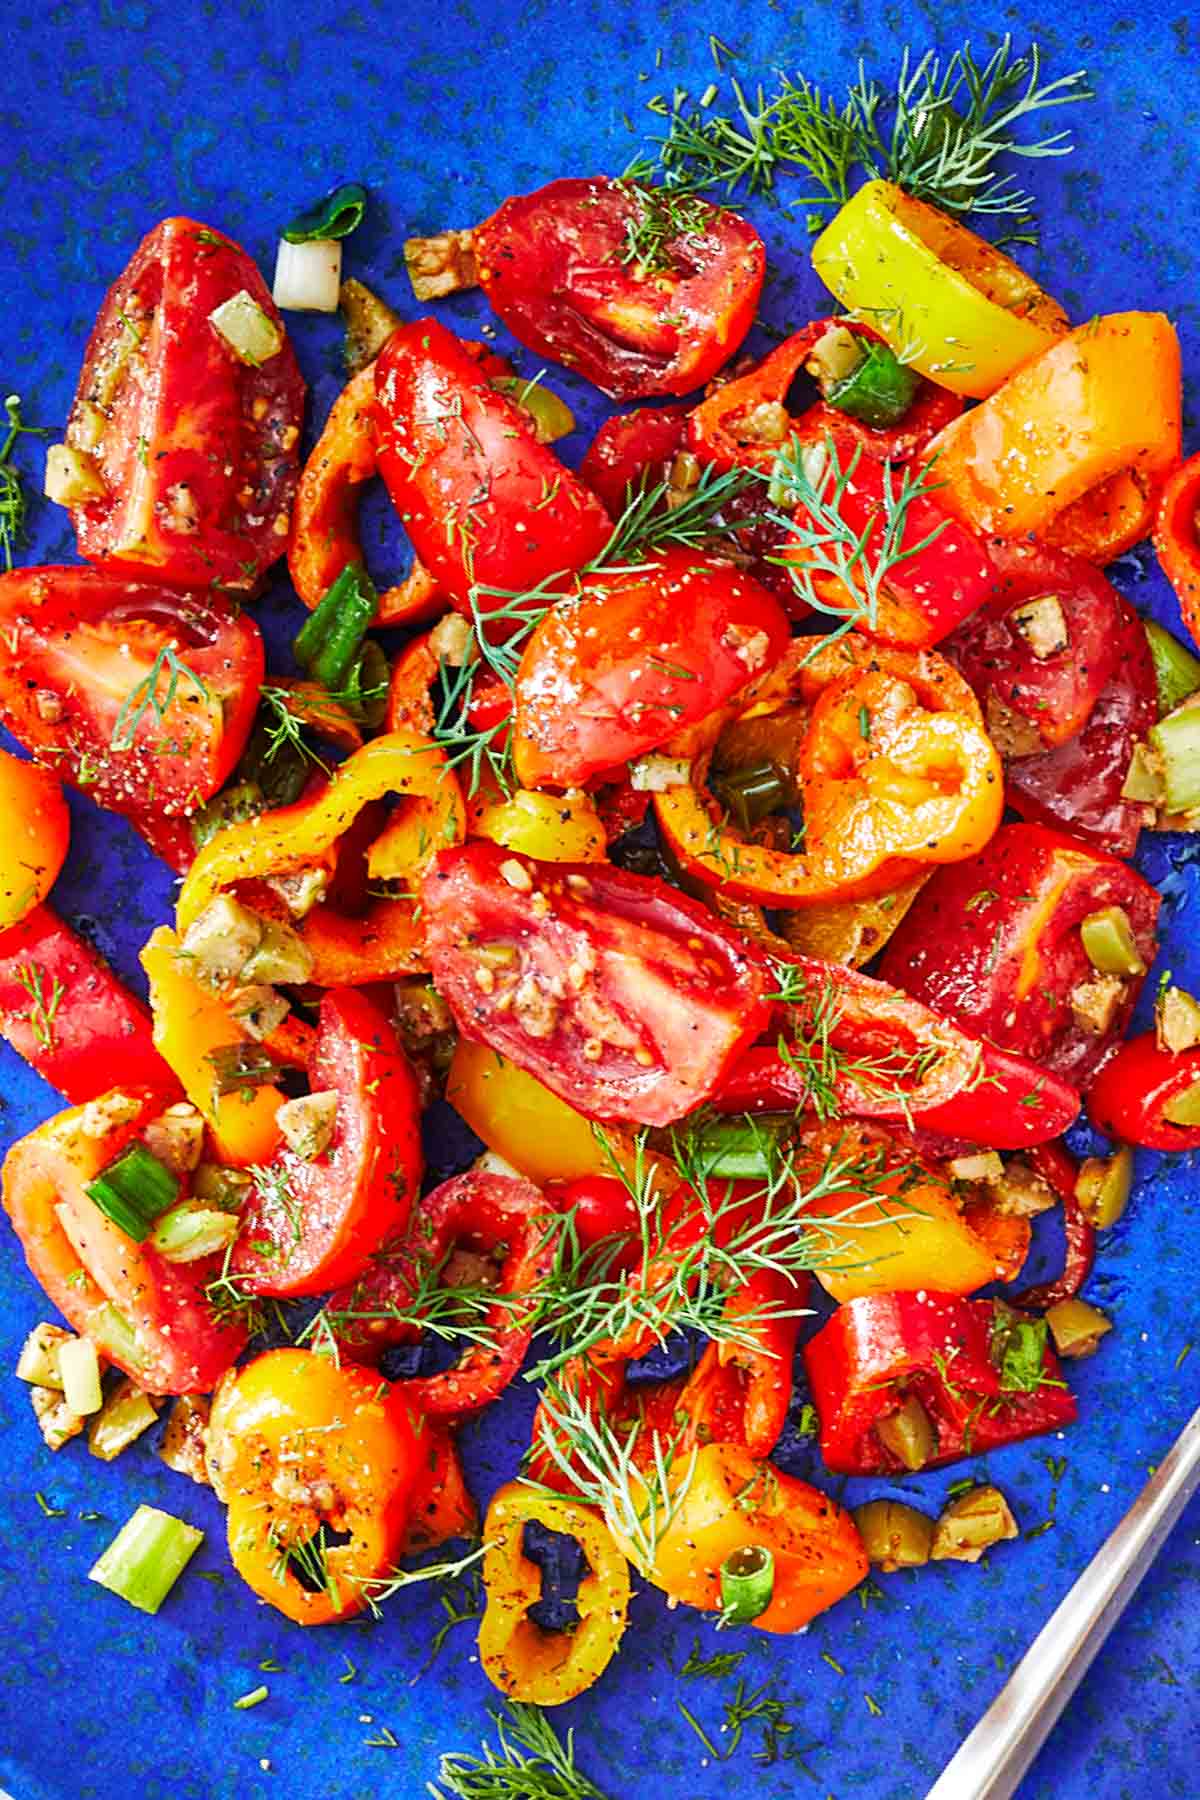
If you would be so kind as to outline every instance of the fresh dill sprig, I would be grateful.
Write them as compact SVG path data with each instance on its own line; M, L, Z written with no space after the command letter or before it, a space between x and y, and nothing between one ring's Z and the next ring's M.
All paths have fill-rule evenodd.
M671 485L667 481L631 494L608 542L586 572L599 572L619 565L628 566L669 547L702 549L712 547L715 539L727 538L755 521L745 516L728 523L721 515L730 502L753 486L753 476L742 469L719 473L713 465L705 465L695 486L677 505L665 506Z
M109 746L116 751L127 751L133 747L139 725L148 711L152 711L159 724L164 723L166 715L176 699L181 679L189 682L205 700L209 700L209 691L204 681L180 659L173 644L164 644L158 652L147 676L129 692L116 718ZM160 699L158 689L165 672L167 684L165 693Z
M36 1041L44 1051L53 1049L55 1019L65 991L62 981L56 975L52 980L44 967L31 961L18 965L15 972L18 983L30 997L31 1002L27 1016Z
M693 1443L681 1472L674 1467L686 1447L684 1429L668 1437L636 1420L628 1429L618 1430L597 1400L581 1398L571 1387L550 1379L543 1390L533 1450L544 1452L570 1482L572 1492L582 1503L599 1508L612 1530L625 1540L642 1570L653 1568L660 1541L677 1516L693 1481L698 1450ZM635 1457L645 1432L646 1453Z
M287 1324L278 1301L256 1294L244 1285L244 1280L231 1269L232 1243L225 1250L221 1270L205 1286L205 1297L215 1324L240 1324L252 1339L273 1326L287 1331Z
M383 1321L424 1331L443 1342L463 1341L488 1349L497 1349L496 1329L490 1315L507 1310L526 1312L537 1293L510 1294L484 1285L443 1285L442 1279L450 1254L438 1261L404 1256L403 1263L407 1293L404 1299L379 1300L370 1296L369 1279L358 1282L343 1307L321 1307L296 1338L297 1345L307 1342L321 1327L336 1334L357 1322ZM389 1252L376 1253L375 1262L386 1259Z
M516 785L511 756L512 720L500 726L473 727L468 714L480 674L488 666L480 653L477 635L473 637L460 664L441 659L431 693L434 715L432 736L445 752L448 767L455 769L466 783L468 797L473 797L482 786L492 786L509 795Z
M283 1538L277 1521L272 1521L267 1531L267 1544L275 1553L270 1568L271 1578L281 1585L285 1583L290 1569L309 1591L326 1593L334 1609L341 1610L342 1597L335 1575L329 1564L329 1548L322 1523L309 1538L294 1541Z
M305 718L290 704L289 690L268 683L259 690L259 706L266 709L261 718L266 741L262 754L264 763L272 763L286 748L328 776L330 768L320 754L314 749L304 733Z
M396 1569L389 1576L376 1576L364 1579L354 1578L373 1617L380 1618L383 1604L400 1592L416 1585L431 1581L446 1582L456 1579L478 1562L484 1555L488 1546L482 1543L460 1558L425 1565L409 1570Z
M666 132L652 137L655 155L638 159L626 173L640 183L656 180L692 193L710 187L775 197L777 176L795 171L808 177L811 186L788 203L795 208L830 209L845 204L859 178L888 178L914 196L959 214L982 213L1018 220L1025 242L1036 241L1032 220L1033 197L996 165L1004 155L1031 160L1067 155L1074 146L1063 129L1027 141L1014 129L1037 114L1093 97L1082 69L1046 82L1038 45L1018 55L1008 34L983 64L976 59L969 42L946 58L931 50L916 58L906 47L894 85L886 90L860 66L857 79L841 103L803 75L782 77L778 92L768 98L761 85L751 97L733 80L733 104L725 115L697 106L682 89L651 107L668 119Z
M506 1715L488 1712L496 1728L497 1745L483 1741L480 1757L463 1751L441 1754L436 1782L426 1784L430 1800L607 1800L606 1796L576 1765L573 1730L567 1730L564 1740L558 1737L543 1710L527 1702L508 1701Z
M721 1678L733 1672L745 1659L746 1651L717 1652L708 1657L701 1657L699 1637L697 1638L687 1659L678 1671L681 1677L704 1677Z
M703 235L711 225L712 203L701 201L696 195L677 188L650 186L628 178L620 184L635 203L636 209L627 222L625 240L618 259L625 265L631 265L637 278L672 270L676 266L671 251L680 238Z
M8 423L0 444L0 553L3 557L5 571L11 571L13 564L13 549L27 542L27 525L28 503L21 472L13 460L12 453L19 437L26 435L45 435L44 429L27 425L21 420L21 396L9 393L4 402Z
M461 1578L444 1574L439 1578L443 1589L438 1598L445 1620L432 1637L429 1655L412 1679L413 1683L428 1670L443 1648L451 1632L460 1624L476 1622L481 1618L486 1606L486 1595L480 1577L479 1564L474 1564Z
M872 509L860 531L844 519L841 504L861 459L862 445L856 444L845 464L831 434L820 445L802 445L795 436L781 449L768 475L759 470L759 479L769 479L771 498L785 509L773 519L788 531L789 556L772 558L788 569L798 596L812 609L842 620L842 632L861 624L875 630L888 578L899 565L926 550L944 531L948 521L941 520L917 542L905 542L912 505L938 488L929 468L883 466L881 506ZM848 598L834 599L818 585L822 579L835 581Z

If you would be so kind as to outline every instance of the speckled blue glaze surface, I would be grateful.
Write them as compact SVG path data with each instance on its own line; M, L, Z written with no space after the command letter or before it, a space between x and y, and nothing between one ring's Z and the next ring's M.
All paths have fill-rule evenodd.
M1086 7L829 4L600 5L282 0L97 0L89 7L10 0L0 11L0 288L6 309L0 387L25 395L27 416L50 425L65 418L86 333L104 289L157 218L181 210L232 233L269 271L280 222L339 180L362 179L373 194L367 223L349 245L348 266L409 310L400 247L406 233L478 220L503 196L561 174L620 169L652 121L644 101L677 81L697 92L714 76L706 32L720 34L750 84L784 66L844 86L860 53L874 72L890 74L901 46L1037 36L1059 72L1086 63L1100 97L1072 115L1078 154L1035 172L1047 228L1037 273L1077 317L1120 307L1166 307L1179 322L1189 378L1199 377L1196 246L1200 241L1195 83L1200 22L1187 0L1097 1ZM110 1468L74 1446L53 1458L42 1448L23 1389L0 1376L0 1781L19 1800L357 1799L421 1794L441 1749L477 1745L495 1697L474 1662L471 1627L459 1626L432 1668L418 1675L441 1616L428 1590L393 1606L384 1622L304 1634L255 1602L228 1570L218 1506L138 1446ZM755 1793L918 1800L1184 1422L1200 1391L1194 1238L1198 1215L1194 1161L1143 1158L1137 1203L1103 1245L1091 1291L1117 1321L1100 1357L1076 1370L1082 1420L1071 1434L987 1459L1026 1530L1054 1525L975 1569L944 1565L887 1582L868 1608L852 1597L792 1642L726 1634L719 1647L744 1647L747 1684L771 1682L790 1708L795 1759L761 1767L754 1733L716 1767L678 1710L681 1698L717 1743L732 1679L679 1681L690 1646L718 1647L712 1627L641 1592L621 1655L598 1688L559 1715L576 1729L579 1761L613 1799ZM1200 1732L1193 1696L1200 1660L1200 1508L1192 1508L1020 1792L1023 1800L1186 1800L1198 1790ZM74 847L55 902L138 985L137 947L168 906L171 882L118 821L73 802ZM87 1583L85 1571L138 1499L172 1509L207 1530L205 1547L155 1622ZM1192 987L1200 980L1200 846L1156 840L1140 861L1167 894L1165 963ZM764 316L779 328L807 319L820 303L802 227L777 210L755 209L772 260ZM481 1500L514 1469L533 1403L525 1392L464 1434L469 1471ZM7 1232L1 1234L0 1372L44 1307ZM0 1045L0 1138L6 1143L56 1107L53 1093ZM321 419L339 381L337 322L298 319L294 333ZM1173 621L1174 603L1145 553L1118 577L1137 605ZM62 515L40 507L30 561L71 557ZM599 412L581 383L554 373L582 422L565 453L577 457ZM290 602L277 590L261 608L268 631L288 636ZM907 1484L932 1512L958 1469ZM486 315L476 295L444 303L442 316L462 327ZM370 532L383 570L395 535L380 510ZM252 1712L231 1703L263 1679L271 1697ZM1056 1490L1045 1457L1067 1459ZM397 1747L369 1746L384 1725ZM35 1489L61 1514L44 1518Z

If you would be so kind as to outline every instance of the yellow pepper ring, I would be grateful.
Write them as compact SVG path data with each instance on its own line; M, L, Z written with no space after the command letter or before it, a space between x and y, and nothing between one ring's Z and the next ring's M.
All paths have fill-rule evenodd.
M811 255L816 272L839 301L883 336L897 353L933 382L956 393L983 399L1069 328L1066 314L1016 263L954 219L882 180L868 183L845 204L816 241Z
M465 815L458 784L439 745L412 731L398 731L376 738L342 764L320 794L229 827L215 836L200 853L184 881L176 910L179 932L184 932L220 892L238 882L294 872L316 861L340 839L366 804L392 793L438 809L443 821L439 835L426 845L429 852L463 840Z
M625 1629L630 1589L628 1565L599 1513L564 1498L540 1494L517 1481L502 1487L491 1501L484 1527L483 1577L487 1598L479 1635L480 1661L490 1680L509 1697L543 1706L558 1705L579 1695L598 1679L616 1652ZM577 1592L578 1625L571 1631L546 1632L527 1615L541 1597L542 1571L523 1553L523 1530L532 1521L576 1539L589 1565Z

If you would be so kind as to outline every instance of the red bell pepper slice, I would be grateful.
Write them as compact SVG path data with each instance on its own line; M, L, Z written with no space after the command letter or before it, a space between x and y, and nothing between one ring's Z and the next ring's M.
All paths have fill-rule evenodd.
M46 906L39 906L0 937L0 1032L30 1065L74 1104L85 1102L117 1085L150 1086L170 1092L179 1088L175 1076L153 1046L150 1012L127 991L98 953Z
M251 1292L289 1296L320 1292L361 1276L380 1246L405 1228L421 1177L420 1102L416 1079L387 1016L366 994L350 989L333 989L323 996L309 1073L311 1091L335 1091L338 1109L329 1149L310 1161L288 1148L278 1151L268 1170L258 1172L230 1260L233 1268Z
M876 1424L914 1394L934 1426L935 1444L926 1466L937 1466L1036 1434L1057 1430L1076 1419L1077 1405L1061 1377L1058 1361L1044 1342L1044 1325L1028 1332L1025 1353L1010 1375L996 1351L998 1324L1011 1315L994 1300L969 1300L932 1293L863 1296L843 1304L803 1349L808 1378L819 1419L821 1454L831 1471L859 1475L901 1471L903 1464L876 1433Z
M1130 867L1093 846L1042 825L1023 823L1004 825L977 857L936 870L893 935L880 965L881 978L998 1045L1034 1061L1077 1086L1083 1086L1117 1049L1145 978L1124 977L1116 990L1096 986L1096 972L1084 950L1079 927L1087 915L1111 906L1123 908L1145 965L1150 966L1157 948L1155 927L1162 896Z
M1115 634L1116 656L1114 671L1080 733L1054 749L1009 760L1006 771L1006 800L1022 817L1064 828L1117 856L1131 856L1143 825L1153 822L1153 809L1121 797L1135 746L1144 739L1157 718L1157 684L1145 632L1136 612L1122 599L1119 606L1120 620Z
M1164 1116L1165 1109L1200 1084L1200 1048L1176 1053L1160 1048L1153 1032L1129 1038L1095 1080L1087 1094L1088 1110L1096 1127L1113 1138L1146 1148L1167 1151L1184 1151L1200 1148L1200 1124L1176 1124Z
M1153 537L1154 546L1163 570L1178 596L1183 621L1194 639L1200 638L1200 459L1199 452L1187 460L1172 474L1163 491Z
M619 518L632 494L665 480L675 455L683 446L689 409L684 404L659 407L646 407L631 413L613 416L602 423L578 466L580 476L604 504L613 519Z
M698 458L719 468L750 467L769 469L787 440L788 429L781 429L765 442L761 431L771 412L783 407L789 416L788 425L800 432L806 441L818 441L827 433L843 446L861 445L871 456L890 461L904 461L918 454L962 409L961 397L924 380L901 423L886 429L873 428L832 405L818 401L794 413L788 401L793 386L813 348L832 325L847 329L867 341L881 341L877 332L857 321L845 317L816 319L776 347L756 367L719 387L695 409L688 426L689 443Z
M354 1286L332 1295L326 1312L347 1355L371 1362L389 1345L420 1340L421 1330L411 1317L423 1276L440 1269L455 1248L504 1254L497 1292L507 1297L489 1309L482 1325L489 1343L471 1348L452 1370L399 1384L415 1411L451 1419L478 1410L499 1396L518 1372L531 1340L535 1300L524 1308L511 1305L514 1296L530 1295L551 1270L555 1259L554 1202L524 1178L473 1170L444 1182L421 1202L404 1237L386 1250Z
M796 955L786 958L773 953L771 961L781 972L793 967L799 974L787 980L796 1000L777 1007L778 1034L773 1042L746 1050L723 1081L712 1103L722 1112L754 1112L802 1109L823 1114L919 1125L923 1131L992 1148L1019 1148L1060 1135L1079 1113L1079 1096L1062 1078L979 1039L887 983L854 970Z
M1095 1254L1096 1230L1084 1213L1076 1193L1078 1166L1068 1152L1059 1144L1049 1143L1033 1148L1028 1159L1031 1167L1053 1188L1062 1205L1065 1250L1063 1271L1056 1279L1021 1291L1013 1303L1026 1311L1045 1311L1061 1301L1076 1296L1092 1270Z

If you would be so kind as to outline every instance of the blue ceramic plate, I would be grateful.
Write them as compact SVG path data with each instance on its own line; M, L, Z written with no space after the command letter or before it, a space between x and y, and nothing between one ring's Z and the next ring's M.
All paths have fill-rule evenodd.
M1086 63L1099 97L1065 116L1080 144L1071 160L1034 169L1045 227L1037 274L1077 318L1123 307L1165 307L1179 322L1191 379L1197 377L1196 246L1200 239L1194 74L1200 34L1183 0L1074 9L811 3L802 13L715 0L705 9L651 4L609 11L580 3L388 6L369 0L102 1L91 9L9 0L0 30L6 72L0 103L0 241L6 318L0 384L25 396L27 416L52 426L64 420L97 302L144 232L163 214L185 211L231 233L270 271L280 222L339 180L370 185L369 219L349 246L348 267L408 308L400 244L407 233L478 220L503 196L560 175L622 168L653 121L646 99L678 82L698 93L716 75L708 30L736 53L735 71L750 86L785 67L844 88L859 57L890 78L902 44L991 44L995 29L1040 39L1057 74ZM0 1657L0 1776L18 1800L405 1797L423 1792L440 1750L478 1744L494 1697L473 1659L473 1627L459 1624L425 1668L442 1610L430 1589L394 1604L385 1622L303 1633L254 1601L228 1569L218 1506L139 1445L109 1468L74 1445L53 1458L42 1447L22 1387L0 1378L4 1656ZM986 1473L1009 1493L1027 1536L977 1568L942 1565L884 1582L883 1598L849 1599L792 1642L725 1633L642 1592L619 1658L599 1686L560 1716L576 1729L579 1760L612 1799L745 1793L915 1800L926 1788L1196 1404L1193 1164L1145 1158L1137 1203L1104 1245L1091 1291L1117 1321L1100 1357L1076 1370L1082 1418L1071 1434L990 1457ZM1176 1536L1022 1792L1032 1800L1194 1795L1200 1748L1191 1697L1199 1667L1196 1512ZM138 985L137 947L170 905L171 882L120 823L81 802L57 904ZM139 1500L161 1505L206 1529L204 1549L153 1622L86 1582L87 1567ZM1200 979L1200 895L1190 842L1154 840L1140 862L1167 894L1165 963L1193 988ZM807 266L803 218L756 208L772 259L764 317L786 329L826 304ZM514 1470L533 1404L525 1392L463 1435L479 1499ZM2 1137L15 1138L56 1107L55 1095L1 1046ZM46 1308L6 1233L0 1371ZM338 383L338 323L297 318L294 336L322 419ZM759 1724L722 1731L739 1678L787 1706L769 1768ZM1174 621L1174 602L1143 551L1117 574L1136 605ZM39 506L29 560L71 559L63 515ZM694 1643L746 1653L739 1669L717 1679L678 1674ZM577 456L598 414L594 395L555 371L581 422L566 452ZM277 641L289 635L291 601L276 591L261 610ZM487 313L470 294L444 304L443 317L464 330ZM932 1511L959 1469L908 1484ZM232 1703L263 1680L271 1695L252 1712ZM716 1761L681 1713L686 1706L726 1761ZM390 532L381 513L373 552L386 561Z

